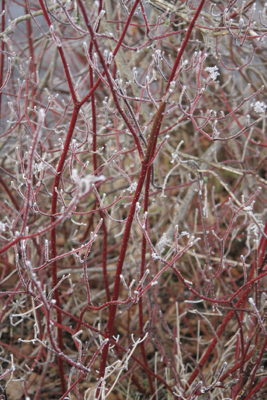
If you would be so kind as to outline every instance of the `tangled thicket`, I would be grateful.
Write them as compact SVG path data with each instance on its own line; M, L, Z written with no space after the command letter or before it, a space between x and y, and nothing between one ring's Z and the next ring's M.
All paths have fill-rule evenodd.
M2 1L0 71L0 187L0 261L1 269L0 302L0 399L136 399L263 400L267 395L266 355L267 337L267 314L266 291L267 278L266 165L266 136L267 6L264 1L214 0L120 0L46 0Z

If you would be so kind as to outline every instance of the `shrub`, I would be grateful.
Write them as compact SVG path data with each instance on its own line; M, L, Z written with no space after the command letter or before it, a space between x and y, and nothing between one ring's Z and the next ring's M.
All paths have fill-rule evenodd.
M0 253L1 275L1 398L10 399L194 399L263 399L267 394L266 359L267 332L266 323L267 226L266 219L266 111L265 94L267 17L265 4L261 1L190 0L170 2L164 0L106 1L2 1L1 66L1 154L1 248Z

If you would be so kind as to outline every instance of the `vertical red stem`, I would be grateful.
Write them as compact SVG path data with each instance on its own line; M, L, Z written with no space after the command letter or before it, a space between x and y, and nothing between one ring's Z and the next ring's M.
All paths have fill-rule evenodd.
M27 30L27 34L29 46L30 64L30 79L32 86L31 95L32 103L32 107L33 109L35 104L34 100L35 90L34 84L36 83L36 70L35 63L34 50L32 36L32 32L31 21L29 18L26 22ZM27 4L25 7L25 13L27 13Z
M142 251L141 260L140 275L139 279L141 280L143 276L145 271L146 259L146 239L144 234L143 233L142 244ZM144 213L148 211L149 190L150 184L151 171L152 167L149 167L146 182L145 188L144 209ZM143 328L144 324L143 319L143 301L142 297L141 297L138 304L139 310L139 333L140 337L143 337ZM140 345L144 364L145 364L148 369L148 366L147 359L145 349L144 341L142 341ZM154 388L151 376L146 369L147 376L149 383L151 397L154 393ZM147 219L145 229L147 229L148 224L148 220Z
M162 119L162 115L165 109L166 104L167 103L163 102L158 110L153 124L148 142L146 154L144 159L142 163L142 166L138 183L131 205L127 219L126 225L125 229L118 262L116 270L116 274L115 278L113 296L112 300L114 301L118 300L119 294L120 278L124 262L132 224L135 213L137 203L139 199L143 186L149 166L150 159L153 155L152 151L155 138L159 131L161 125ZM117 307L114 303L110 307L109 319L107 324L106 333L105 337L109 339L111 338L114 327L114 324ZM108 353L109 346L107 342L103 349L100 366L99 375L99 379L103 377L105 370ZM96 396L98 398L100 392L98 389Z
M110 297L108 280L107 269L107 229L105 221L105 217L104 213L100 209L99 214L102 219L103 241L102 247L103 251L102 263L103 267L103 275L107 301L110 301ZM92 142L93 152L93 161L94 171L98 170L97 169L97 126L96 111L95 96L93 92L91 96L92 119L93 143ZM90 64L89 66L90 87L92 91L94 85L93 70ZM92 60L93 41L91 39L89 47L89 54ZM102 1L100 1L99 6L99 14L102 8ZM96 30L97 32L99 28L99 24Z
M79 105L76 105L73 112L71 121L68 133L65 142L63 150L57 169L57 175L54 182L51 211L51 223L55 222L55 217L53 216L56 212L57 204L57 189L58 189L64 165L75 126L77 119L79 111ZM66 390L66 386L64 376L63 366L63 362L61 358L58 358L59 374L61 382L61 387L63 394ZM57 253L56 252L56 226L51 231L51 258L55 258ZM57 274L57 264L55 260L52 264L52 282L54 288L58 284ZM62 329L58 327L58 346L62 352L63 350L63 344ZM60 308L60 302L59 291L57 287L54 292L54 296L56 303ZM57 321L60 325L62 322L61 312L57 308Z

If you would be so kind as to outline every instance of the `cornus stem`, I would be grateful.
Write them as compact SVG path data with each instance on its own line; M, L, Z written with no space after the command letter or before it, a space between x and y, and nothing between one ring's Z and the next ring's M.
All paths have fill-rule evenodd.
M151 165L148 169L146 183L145 188L144 211L144 215L148 211L149 193L150 184L150 180L152 169ZM142 242L142 254L139 279L141 281L144 275L146 262L146 240L145 235L143 235ZM141 338L144 333L143 329L144 325L143 312L143 300L141 296L138 303L139 311L139 334ZM145 345L143 341L140 346L141 346L141 350L144 363L148 369L147 357L146 359ZM150 374L147 373L149 384L151 397L154 393L154 388L152 380ZM145 228L147 231L148 227L148 221L146 218Z
M110 301L110 296L108 284L107 267L107 241L108 237L106 224L105 222L104 215L101 210L99 213L100 218L104 221L102 222L103 236L103 274L105 286L107 301ZM97 153L96 155L97 147L97 128L96 115L95 96L93 92L91 98L92 115L92 119L93 141L93 160L94 170L97 171ZM93 70L90 64L89 69L90 82L91 90L94 85ZM89 46L89 54L92 60L92 54L93 44L92 39ZM99 3L99 14L102 9L102 0ZM97 30L100 28L98 24Z
M57 195L64 164L66 159L69 148L70 143L77 119L79 111L79 107L77 105L74 109L67 137L65 142L64 147L57 169L57 175L54 182L53 192L51 206L51 215L54 215L56 213L57 205ZM50 236L51 240L51 254L52 258L55 258L57 254L56 247L56 227L52 227ZM58 262L54 261L51 266L53 287L56 287L58 282L57 275L57 263ZM65 392L65 382L63 368L63 363L61 359L58 359L59 369L60 373L61 383L62 392ZM58 332L58 344L61 351L63 351L63 344L62 331L59 327ZM60 306L59 290L58 288L54 291L54 295L57 305ZM57 320L60 325L62 321L61 318L61 313L57 310ZM51 216L51 223L55 222L55 217Z
M144 161L142 162L142 166L140 176L138 183L131 205L127 219L122 243L117 266L115 279L113 293L112 301L117 301L119 294L119 290L121 278L120 278L124 262L132 224L136 208L137 203L141 194L141 193L146 176L149 165L148 165L151 153L153 140L159 130L160 126L160 121L165 107L165 103L163 103L158 110L152 127L148 143L148 145ZM108 325L107 325L105 337L110 339L112 335L114 324L117 306L115 305L110 306ZM101 360L99 374L99 379L103 377L105 370L109 347L110 346L106 345L103 350ZM96 395L99 396L99 390Z

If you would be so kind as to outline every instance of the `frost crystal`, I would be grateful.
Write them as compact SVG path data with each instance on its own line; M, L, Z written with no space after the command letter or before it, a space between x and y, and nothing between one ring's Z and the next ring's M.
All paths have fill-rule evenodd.
M90 174L85 176L85 177L80 178L78 172L76 168L74 168L72 172L72 177L74 181L75 182L76 182L84 194L85 193L89 190L89 189L92 183L99 181L102 181L106 179L104 175L96 176L90 175Z
M137 187L137 182L133 182L129 188L127 189L130 193L135 192L135 191Z
M265 103L263 102L261 102L257 101L254 105L254 111L257 113L265 113L265 111L267 107Z
M160 259L160 258L157 253L153 252L152 254L152 258L155 260Z
M210 73L210 77L209 78L215 82L216 82L217 77L221 74L218 72L216 71L218 71L218 67L216 66L212 67L208 67L204 70Z
M168 241L166 233L163 233L163 235L161 239L159 241L157 245L161 253L165 251L165 246L168 245L169 245L169 241Z

